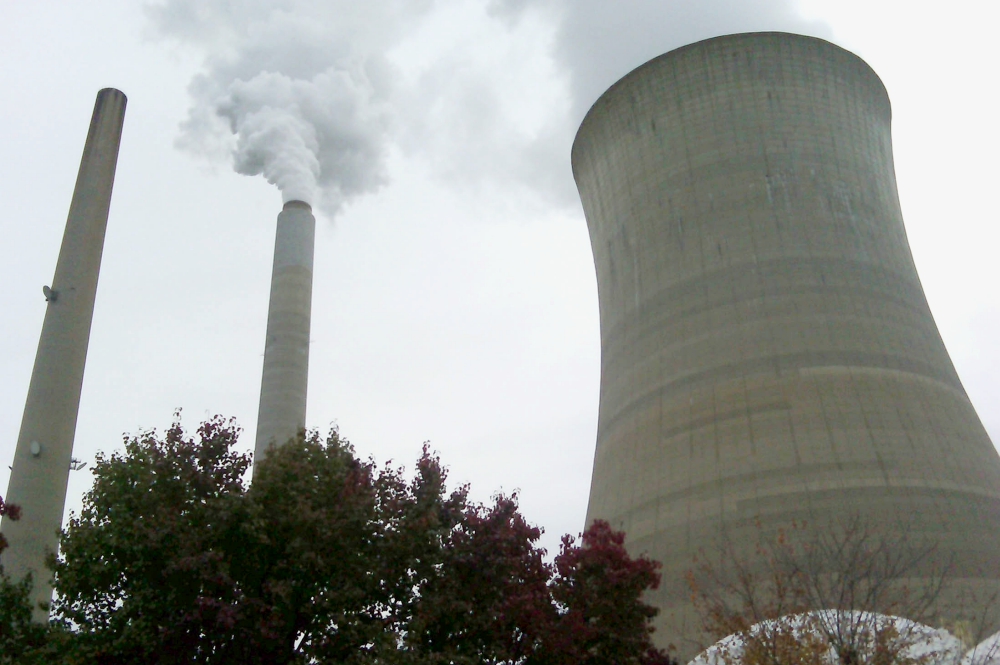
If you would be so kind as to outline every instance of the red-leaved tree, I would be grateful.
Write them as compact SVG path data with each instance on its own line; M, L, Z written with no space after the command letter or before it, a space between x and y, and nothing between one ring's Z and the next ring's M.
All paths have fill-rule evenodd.
M126 440L124 452L98 458L93 467L96 481L63 536L55 572L56 618L67 626L59 649L64 662L113 663L373 663L537 665L659 664L672 662L652 646L649 621L656 611L641 600L644 591L658 584L657 564L644 558L632 559L624 548L624 535L596 522L579 542L567 537L552 564L537 543L541 532L520 514L516 496L497 496L488 506L469 502L465 486L449 493L444 466L425 446L413 475L358 458L350 444L333 431L324 440L315 432L274 449L259 463L252 486L246 480L250 457L234 450L240 429L217 417L189 436L177 422L162 437L152 431Z
M660 564L645 557L632 558L624 547L625 532L614 531L606 521L595 521L582 536L582 545L578 545L572 537L564 535L560 553L555 559L555 578L551 586L552 595L561 612L548 648L551 664L602 665L608 663L623 665L669 665L674 662L666 653L653 646L650 622L658 610L642 601L642 596L646 590L658 588Z
M408 628L404 648L430 663L512 663L533 662L558 615L551 599L549 585L552 569L544 562L544 551L536 546L542 531L527 522L518 510L517 496L498 495L491 506L469 506L444 543L435 572L423 585L415 614Z

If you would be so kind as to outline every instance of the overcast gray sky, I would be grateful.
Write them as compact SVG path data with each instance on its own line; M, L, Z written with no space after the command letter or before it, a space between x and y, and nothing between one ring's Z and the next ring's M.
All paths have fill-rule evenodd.
M600 352L595 278L586 228L570 174L569 148L579 120L600 92L637 65L669 49L715 35L752 30L785 30L823 36L865 57L884 81L893 104L895 157L902 207L918 270L951 356L994 441L1000 441L1000 299L996 247L1000 234L993 192L1000 181L994 5L966 0L934 5L868 0L419 0L225 2L210 0L0 3L0 314L0 458L0 488L5 488L45 305L40 286L50 283L96 91L118 86L129 98L77 431L75 456L85 461L119 446L122 433L168 425L177 406L189 428L213 413L235 416L247 433L255 428L275 222L283 197L267 177L298 197L312 197L318 210L308 424L323 429L336 422L362 455L410 463L429 439L459 482L471 482L477 498L519 488L526 516L547 529L546 545L583 527L596 427ZM72 473L68 508L76 508L91 479L87 470Z

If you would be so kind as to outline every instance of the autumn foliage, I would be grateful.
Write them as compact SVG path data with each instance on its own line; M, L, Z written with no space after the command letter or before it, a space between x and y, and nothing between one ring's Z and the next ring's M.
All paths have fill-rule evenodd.
M350 444L333 431L324 439L314 433L276 449L260 462L252 485L246 481L250 458L234 449L240 430L231 422L216 417L189 436L177 422L162 436L152 431L126 439L123 452L96 458L93 487L62 536L60 556L54 565L57 596L53 612L62 663L317 663L595 665L608 663L661 665L673 661L652 646L649 621L656 611L642 601L642 594L660 580L656 562L628 556L622 535L599 521L584 533L580 542L567 536L552 562L537 545L541 532L520 514L516 495L498 495L486 506L469 501L467 487L446 490L446 473L438 458L425 447L413 474L358 458Z
M758 522L759 542L748 552L729 545L710 555L702 553L687 576L693 602L703 619L703 630L710 640L720 640L712 647L712 662L718 665L933 665L952 661L929 626L936 624L935 604L948 570L936 562L936 547L905 536L885 537L879 529L857 515L815 530L797 522L766 535ZM985 615L990 606L970 600L968 611ZM986 636L972 636L972 644Z

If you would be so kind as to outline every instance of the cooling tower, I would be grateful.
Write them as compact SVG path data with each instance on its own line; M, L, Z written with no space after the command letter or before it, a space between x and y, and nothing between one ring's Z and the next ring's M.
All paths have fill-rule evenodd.
M591 237L598 282L602 351L599 425L587 520L605 519L626 531L629 549L662 561L664 582L651 598L661 609L656 640L679 645L682 657L692 654L700 625L683 578L697 552L716 552L720 542L757 543L756 518L765 532L803 521L815 528L858 516L890 540L894 534L936 545L935 557L952 565L936 611L943 622L960 616L959 590L996 590L1000 569L1000 460L959 380L929 310L909 249L897 195L891 145L889 100L880 79L860 58L823 40L781 33L738 34L700 42L657 57L616 82L590 109L574 141L572 163Z
M254 459L261 460L269 446L285 444L305 427L315 223L309 204L300 201L289 201L278 216L272 275Z
M116 89L103 89L98 93L63 236L53 281L45 290L47 306L15 451L6 500L22 507L22 518L17 522L4 518L1 529L11 546L3 555L3 570L16 580L31 572L34 578L33 603L50 601L52 591L51 576L45 567L46 554L56 552L63 514L90 331L127 97ZM35 610L35 620L47 621L48 610Z

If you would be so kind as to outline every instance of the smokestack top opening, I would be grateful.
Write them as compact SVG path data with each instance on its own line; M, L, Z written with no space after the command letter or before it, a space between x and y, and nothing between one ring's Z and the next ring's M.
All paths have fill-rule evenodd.
M98 93L98 97L115 96L120 96L127 99L127 97L120 89L109 87L99 89Z
M283 210L287 210L296 208L303 209L311 212L311 206L307 203L303 201L299 200L292 200L284 203Z

